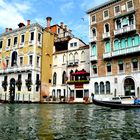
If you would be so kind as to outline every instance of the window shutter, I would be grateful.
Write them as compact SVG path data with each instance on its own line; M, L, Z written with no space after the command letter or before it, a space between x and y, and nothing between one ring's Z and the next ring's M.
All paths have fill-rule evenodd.
M124 27L125 24L126 25L128 25L128 18L123 18L123 23L122 21Z
M92 55L96 55L96 46L95 43L92 47Z
M139 44L139 35L135 35L134 40L134 46L140 45Z
M126 48L126 44L125 39L122 39L121 42L121 48Z
M106 42L106 49L105 47L106 53L110 52L110 41Z
M119 49L119 42L120 41L116 40L114 42L114 49L117 50Z
M132 47L133 46L132 41L132 37L128 37L128 47Z

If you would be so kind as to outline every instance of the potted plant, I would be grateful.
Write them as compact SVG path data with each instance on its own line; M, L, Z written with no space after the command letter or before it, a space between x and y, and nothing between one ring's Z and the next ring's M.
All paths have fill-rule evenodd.
M16 85L19 91L20 90L21 90L22 83L21 79L19 79L16 81Z
M2 80L2 86L4 89L4 91L6 91L8 83L6 83L8 82L4 80L3 82Z
M32 80L30 79L26 79L25 82L29 92L30 91L31 91Z

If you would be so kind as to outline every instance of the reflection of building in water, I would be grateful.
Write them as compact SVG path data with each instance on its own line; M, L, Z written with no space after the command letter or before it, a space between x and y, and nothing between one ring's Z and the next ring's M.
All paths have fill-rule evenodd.
M44 75L44 80L42 77L42 80L43 84L49 86L49 80L47 79L51 79L50 64L51 66L51 58L46 60L48 60L47 65L45 60L47 56L45 56L45 53L51 54L51 49L53 45L53 34L52 34L37 23L30 24L30 20L28 20L26 25L22 23L18 24L19 28L13 30L10 28L6 28L6 31L2 34L0 36L0 90L1 98L2 100L21 101L39 101L40 99L41 68L41 64L46 66L46 69L49 75L43 74L46 72L42 71L43 76ZM46 41L41 41L44 39ZM47 47L47 52L46 50Z
M140 48L140 39L139 35L140 31L139 20L140 9L139 4L140 6L140 0L115 0L113 1L109 1L87 11L90 20L89 22L90 26L89 30L90 36L90 86L91 92L95 93L99 97L122 95L134 95L140 97L140 72L139 74L140 67L139 62L140 64L140 58L139 54Z

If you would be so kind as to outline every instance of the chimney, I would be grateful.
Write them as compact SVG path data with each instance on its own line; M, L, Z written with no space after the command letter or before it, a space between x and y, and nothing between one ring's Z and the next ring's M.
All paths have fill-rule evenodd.
M60 21L60 25L63 29L63 24L65 23L61 22Z
M31 25L30 24L30 20L27 20L27 26Z
M5 28L5 32L8 32L8 28Z
M9 28L9 31L12 31L12 28Z
M52 18L50 17L46 17L47 25L48 29L50 26Z
M24 23L20 23L18 24L19 28L20 28L26 25Z
M64 28L67 32L67 25L64 25Z

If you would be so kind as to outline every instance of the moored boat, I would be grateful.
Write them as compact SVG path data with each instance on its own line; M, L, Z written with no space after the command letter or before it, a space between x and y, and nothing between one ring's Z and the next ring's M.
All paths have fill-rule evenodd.
M140 104L134 104L134 99L132 100L133 102L132 103L128 103L123 101L112 101L114 100L110 101L104 101L95 99L93 93L92 96L92 102L96 105L107 107L114 108L127 108L125 109L134 108L140 108Z

